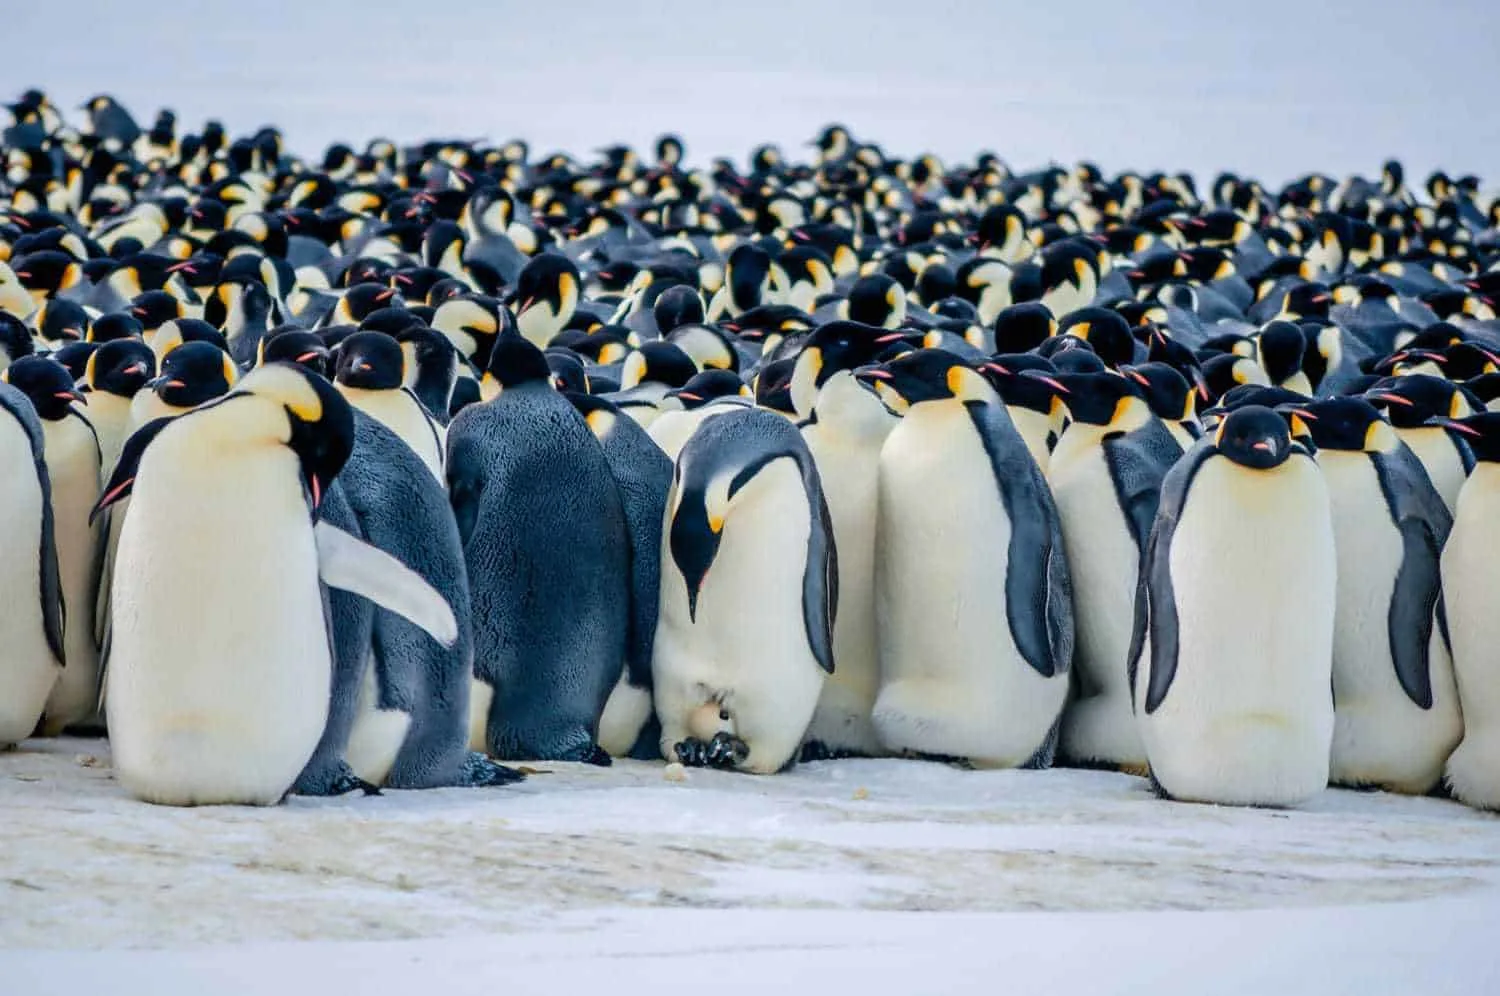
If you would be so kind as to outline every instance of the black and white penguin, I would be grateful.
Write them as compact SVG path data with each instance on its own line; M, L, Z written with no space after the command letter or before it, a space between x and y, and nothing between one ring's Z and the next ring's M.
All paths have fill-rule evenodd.
M133 500L121 534L111 601L114 607L107 710L115 774L128 792L147 801L170 805L235 804L272 805L282 799L312 755L326 725L332 674L330 639L320 585L353 590L415 620L438 641L451 645L458 637L454 614L443 597L402 563L315 517L324 496L350 454L353 411L330 384L294 366L273 365L254 371L224 400L175 419L156 420L132 436L95 509L96 514L128 494Z
M1253 405L1233 410L1167 474L1143 566L1130 659L1134 704L1155 787L1168 798L1218 804L1289 806L1307 801L1327 786L1334 719L1331 685L1336 587L1336 556L1328 490L1313 457L1292 436L1286 419L1271 409Z
M0 498L7 513L0 521L3 548L9 552L0 571L0 592L4 592L6 611L0 618L0 640L6 648L0 668L0 750L14 745L31 735L65 666L63 608L49 475L44 457L45 444L42 423L27 396L7 383L0 383L0 457L10 469L0 484Z
M679 455L667 505L662 554L662 587L652 671L663 754L685 764L730 767L761 774L775 773L794 759L817 704L826 675L834 671L832 627L837 595L837 564L829 514L813 459L796 428L774 413L749 409L706 419Z
M1440 377L1426 374L1411 374L1381 381L1364 394L1365 398L1384 412L1400 438L1417 456L1451 512L1455 509L1458 495L1475 461L1465 436L1444 423L1450 420L1463 418L1474 413L1468 399L1458 386Z
M55 736L68 727L89 722L97 711L100 675L94 611L100 556L100 531L90 520L89 511L100 489L100 448L94 429L79 405L86 403L86 396L76 389L74 379L63 366L50 358L31 356L14 362L0 377L26 395L41 420L61 593L64 605L78 607L66 614L64 634L65 669L46 702L44 732Z
M1500 540L1500 414L1486 412L1464 418L1450 426L1466 438L1477 463L1459 492L1451 531L1441 556L1441 578L1463 722L1463 738L1446 763L1445 782L1455 798L1478 808L1500 811L1500 686L1495 673L1495 648L1500 645L1500 588L1494 584L1494 553Z
M552 252L543 252L533 257L525 266L517 278L514 311L517 326L524 337L539 348L546 348L555 336L566 327L577 309L581 287L579 272L575 264L565 256Z
M1074 628L1071 590L1058 515L1046 482L992 387L957 357L942 350L921 350L860 373L902 419L885 440L880 459L875 585L882 682L872 719L882 742L890 751L961 758L984 767L1048 766L1053 759L1073 654Z
M493 400L464 408L448 428L447 478L468 566L475 611L475 675L490 694L486 746L492 757L608 762L596 741L600 715L619 676L629 630L629 536L618 491L598 441L569 401L553 389L544 353L518 334L497 338L486 372L500 392Z
M1451 526L1451 516L1416 457L1372 405L1360 398L1333 398L1302 407L1299 413L1317 449L1315 456L1330 494L1337 561L1337 593L1333 650L1333 688L1336 723L1331 758L1331 781L1335 784L1425 795L1440 782L1445 761L1462 735L1463 726L1448 640L1437 623L1440 601L1439 557Z
M1065 712L1061 744L1062 756L1076 763L1103 764L1144 771L1147 760L1132 710L1128 668L1139 565L1154 521L1162 481L1184 449L1150 407L1137 381L1109 373L1060 375L1068 393L1063 399L1072 418L1053 451L1046 474L1059 513L1073 588L1076 637L1074 660L1079 697Z
M131 428L131 405L134 397L156 374L156 356L145 343L134 339L121 339L104 343L91 354L86 364L81 386L88 393L88 417L97 437L101 452L101 476L106 478L111 474Z
M446 429L426 408L406 385L406 356L399 342L384 332L357 332L342 341L336 351L335 382L340 392L352 405L386 425L421 458L437 481L445 481L444 460Z
M753 395L736 373L717 370L698 373L679 389L667 393L657 405L658 413L646 428L649 437L669 459L675 461L682 449L704 420L738 408L753 407Z

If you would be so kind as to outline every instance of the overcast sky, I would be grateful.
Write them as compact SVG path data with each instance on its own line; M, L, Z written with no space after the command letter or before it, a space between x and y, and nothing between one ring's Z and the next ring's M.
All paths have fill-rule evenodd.
M1237 169L1276 182L1307 170L1375 172L1393 154L1422 176L1435 165L1492 179L1500 172L1500 0L1455 0L1427 3L1242 0L1238 2L1014 2L750 0L666 4L625 0L533 0L511 3L250 0L236 5L77 0L67 4L23 3L8 13L4 77L13 91L40 84L71 107L98 90L118 94L146 125L158 106L171 106L191 125L212 114L236 130L278 123L297 152L318 153L327 142L387 135L403 141L440 134L494 139L527 136L535 149L585 150L617 139L642 144L668 128L686 137L690 159L743 153L763 139L792 147L835 118L896 155L928 150L956 159L989 147L1020 168L1089 157L1108 169Z

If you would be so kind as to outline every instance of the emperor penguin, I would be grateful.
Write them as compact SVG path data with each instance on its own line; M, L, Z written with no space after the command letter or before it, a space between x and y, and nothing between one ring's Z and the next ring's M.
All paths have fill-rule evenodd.
M209 342L187 342L161 357L158 375L132 398L130 428L132 433L157 418L178 416L197 406L227 393L239 380L239 370L228 353Z
M1163 421L1152 412L1137 381L1110 373L1060 375L1068 391L1065 400L1071 419L1051 456L1046 475L1060 516L1073 588L1076 637L1074 660L1079 695L1065 712L1061 744L1062 756L1073 763L1110 765L1144 773L1146 756L1132 710L1128 666L1133 632L1136 588L1142 554L1154 522L1162 481L1184 450Z
M609 762L596 741L600 716L619 675L629 631L629 536L618 490L598 441L572 404L551 386L551 372L542 351L518 333L498 337L491 352L487 376L499 393L491 400L464 408L450 425L447 460L448 484L468 567L474 606L475 674L490 696L485 746L494 758Z
M1500 588L1494 584L1494 555L1500 540L1500 413L1487 412L1467 417L1449 426L1465 436L1477 463L1459 493L1451 531L1441 557L1441 578L1464 728L1462 740L1446 762L1445 782L1456 798L1478 808L1500 811L1500 686L1495 667L1496 646L1500 646Z
M827 674L834 671L832 628L837 597L837 563L829 515L813 459L796 427L775 413L747 408L704 421L677 459L663 530L661 599L652 668L663 755L689 765L714 765L763 774L776 773L796 758Z
M855 377L854 370L864 358L858 348L841 353L823 343L824 357L812 416L799 426L819 473L828 506L838 560L837 610L833 625L833 653L838 668L827 678L807 734L803 757L851 755L878 756L884 752L871 718L881 682L875 590L880 455L883 445L899 421L879 399L869 381Z
M250 373L227 397L175 419L154 420L131 437L94 513L129 494L134 496L120 539L112 599L114 607L107 710L116 775L129 793L148 802L171 805L235 804L270 805L282 799L312 755L327 723L332 672L330 636L321 584L353 591L408 617L445 645L457 641L457 625L449 603L403 563L316 518L325 496L351 452L353 411L330 384L298 367L274 363Z
M358 332L341 341L336 351L335 382L339 391L354 406L387 426L420 457L423 463L439 482L446 480L443 461L446 442L446 429L426 408L407 385L407 357L400 342L383 332Z
M41 420L62 600L64 605L79 607L66 615L64 630L65 668L47 700L43 728L52 737L68 727L88 722L95 716L99 693L99 667L94 610L101 557L101 532L90 520L89 510L100 488L100 450L94 429L78 406L86 401L66 369L52 359L33 356L17 360L0 377L27 396Z
M1436 624L1442 613L1439 558L1451 526L1451 516L1418 460L1376 409L1363 399L1349 397L1320 400L1301 409L1330 495L1337 560L1337 594L1334 623L1333 676L1335 727L1331 759L1332 783L1421 795L1431 791L1441 780L1444 764L1464 731L1446 628Z
M666 456L639 425L604 398L570 393L565 396L577 408L600 444L619 493L630 538L631 558L630 628L626 654L619 678L600 718L598 742L610 755L659 761L659 728L654 725L651 666L659 608L663 520L673 474L673 459ZM483 728L482 716L477 728L482 746Z
M134 397L156 374L156 356L148 346L136 339L121 339L105 343L92 353L87 360L82 387L88 394L89 419L97 435L101 452L102 476L106 478L111 474L131 428L131 405Z
M1363 396L1377 407L1383 409L1399 437L1410 447L1422 464L1450 511L1455 510L1458 495L1474 462L1466 435L1452 428L1450 422L1473 414L1473 409L1463 391L1456 385L1440 377L1424 374L1413 374L1380 381Z
M542 252L530 259L517 277L515 314L516 324L525 338L538 348L545 349L554 337L566 327L577 309L581 286L578 268L566 257L553 252Z
M936 349L905 354L882 367L862 369L857 376L873 382L883 401L903 419L886 438L880 457L875 566L876 617L882 682L872 719L883 746L894 752L965 759L978 767L1051 766L1073 658L1074 628L1071 587L1058 514L1047 484L993 388L955 355Z
M1068 391L1056 378L1056 370L1051 361L1034 353L996 354L979 366L979 370L1001 397L1012 420L1033 459L1045 475L1050 463L1052 450L1059 440L1067 418L1067 409L1063 401Z
M0 500L6 513L0 520L0 547L8 553L0 564L0 592L4 592L6 611L0 615L0 643L6 648L0 663L0 751L32 735L65 665L63 608L49 475L44 456L44 431L36 410L22 391L0 382L0 458L10 470L0 482Z
M1167 474L1141 574L1130 658L1134 703L1154 785L1161 795L1176 800L1236 805L1295 806L1326 788L1334 725L1332 656L1336 597L1336 556L1330 499L1323 476L1282 415L1264 406L1250 405L1230 411L1213 434L1199 441Z
M698 373L679 389L668 393L658 406L659 413L646 428L649 437L669 459L675 461L684 446L704 420L731 410L754 406L753 396L748 386L734 373L722 369Z

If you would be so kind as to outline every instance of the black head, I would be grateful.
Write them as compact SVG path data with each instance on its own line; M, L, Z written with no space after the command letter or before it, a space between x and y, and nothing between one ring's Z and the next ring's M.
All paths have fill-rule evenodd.
M1299 406L1294 414L1301 420L1316 447L1321 450L1360 452L1384 452L1396 446L1399 441L1391 427L1379 410L1363 398L1349 397L1339 397L1320 400Z
M85 395L77 390L73 374L62 364L48 357L28 356L18 360L0 374L0 378L26 395L41 418L50 421L57 421L68 416L73 403L86 403Z
M1039 302L1027 302L1006 307L997 315L994 327L996 347L1000 352L1014 353L1027 352L1037 348L1057 332L1058 324L1050 310Z
M86 340L92 321L80 303L67 299L55 299L48 302L36 320L36 326L41 338L53 343Z
M134 299L129 308L129 313L140 322L144 330L155 330L166 321L181 318L183 314L182 303L171 294L161 290L146 291Z
M672 388L683 387L699 370L685 351L673 343L661 341L646 342L626 359L622 374L622 385L633 386L647 382L663 384Z
M751 398L751 393L738 374L727 370L705 370L692 378L681 388L672 393L688 411L727 397Z
M660 334L664 336L682 325L703 323L705 315L704 303L701 296L695 288L679 284L668 287L657 296L653 308L653 314Z
M900 283L886 274L873 274L858 279L849 291L848 302L848 318L852 321L878 327L894 327L905 318L905 302L904 291Z
M755 399L758 406L782 413L791 413L795 411L791 396L791 385L796 359L791 357L772 361L761 368L755 380Z
M1068 390L1064 402L1073 421L1096 426L1117 426L1133 416L1138 417L1146 414L1148 407L1144 397L1145 389L1136 380L1109 372L1076 373L1060 371L1055 378Z
M1451 429L1459 433L1468 445L1476 460L1487 463L1500 463L1500 413L1490 412L1483 412L1456 420L1450 420L1444 423Z
M1204 382L1211 399L1216 401L1238 386L1257 383L1265 379L1264 372L1254 360L1232 353L1224 353L1209 357L1202 365Z
M982 376L959 356L942 349L923 349L908 353L877 367L866 367L856 371L856 377L872 384L881 400L895 413L904 414L911 406L926 402L958 398L964 402L982 400L995 394Z
M581 284L578 269L568 257L552 252L543 252L531 259L517 277L514 312L518 315L535 305L545 304L555 312L562 313L568 300L576 302Z
M105 343L97 348L87 360L83 380L91 391L108 393L123 398L131 398L149 382L156 372L156 356L143 342L132 339L120 339Z
M96 319L90 329L89 340L98 343L103 343L123 339L141 339L144 332L142 322L132 314L125 312L111 312Z
M360 330L380 332L393 336L411 326L423 323L404 306L379 308L367 314L359 323Z
M1056 405L1066 398L1068 390L1056 376L1057 372L1051 361L1032 353L995 354L979 367L979 371L997 392L1005 404L1028 409L1042 414L1051 415Z
M1365 399L1385 412L1391 423L1398 428L1420 428L1434 418L1459 419L1471 414L1470 405L1458 386L1443 378L1422 373L1384 379L1364 395Z
M1133 361L1135 352L1135 341L1127 321L1117 312L1108 308L1088 307L1070 313L1061 323L1060 334L1068 334L1084 340L1107 366L1116 369Z
M32 335L23 322L7 312L0 311L0 368L22 357L34 354L35 347Z
M1320 283L1304 283L1293 288L1288 292L1282 309L1290 314L1299 317L1328 317L1332 296L1328 287Z
M1459 342L1444 349L1442 366L1445 376L1454 380L1468 380L1490 374L1500 372L1500 352L1490 347L1477 342Z
M1140 386L1146 401L1154 414L1161 418L1178 421L1194 419L1197 395L1194 385L1175 368L1165 363L1149 362L1137 366L1123 368L1122 372Z
M851 370L874 362L882 350L901 335L878 327L854 321L840 321L828 322L816 328L805 344L802 353L814 367L813 385L820 388L833 374L843 370Z
M330 373L330 351L321 338L313 332L296 328L288 328L262 341L261 364L281 362L294 364L327 379Z
M65 367L76 382L84 379L88 360L99 347L94 343L78 341L70 341L50 354L51 358Z
M349 336L337 348L335 375L337 382L347 387L368 390L396 390L403 384L405 359L399 343L391 336L383 332L362 331Z
M158 376L147 384L164 403L177 408L190 408L228 393L238 376L238 372L230 355L209 342L187 342L169 352L161 361Z
M1287 419L1272 409L1252 404L1230 412L1220 424L1214 438L1214 446L1217 451L1235 463L1250 469L1265 470L1280 466L1298 447L1294 447Z
M761 290L769 275L772 262L771 256L763 249L753 244L745 243L734 249L726 260L727 280L731 297L741 310L749 308L759 303Z
M544 353L551 375L552 384L558 391L582 394L587 394L589 390L589 383L584 364L577 354L565 348L548 348Z
M550 384L552 372L542 351L518 333L513 333L497 338L491 350L486 370L486 378L493 378L504 391L528 383L541 383Z
M83 269L74 257L60 250L44 250L30 253L10 262L11 268L23 286L29 290L42 293L50 298L78 284L83 277Z
M1245 384L1233 388L1219 398L1214 408L1204 412L1204 415L1220 416L1238 408L1254 405L1277 409L1302 407L1312 400L1301 394L1282 387L1254 384Z
M1260 365L1273 383L1282 383L1300 371L1307 346L1306 338L1300 326L1290 321L1274 320L1265 325L1256 338Z
M200 319L183 318L167 322L157 332L157 337L153 345L158 349L165 349L165 343L174 337L182 342L202 342L209 343L227 353L228 345L223 333L207 322Z
M393 288L383 283L361 283L351 287L346 291L341 303L351 321L359 323L377 310L402 306L404 302Z

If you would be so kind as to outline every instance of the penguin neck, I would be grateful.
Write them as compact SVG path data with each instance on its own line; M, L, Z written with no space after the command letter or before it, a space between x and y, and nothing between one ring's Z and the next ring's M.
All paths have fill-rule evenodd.
M860 386L850 371L838 371L820 389L814 410L818 425L830 432L855 439L874 441L883 440L899 422L873 393Z

